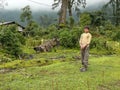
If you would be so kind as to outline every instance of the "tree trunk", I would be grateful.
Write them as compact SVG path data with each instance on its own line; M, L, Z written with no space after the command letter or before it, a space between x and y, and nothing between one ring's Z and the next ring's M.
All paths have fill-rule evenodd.
M68 0L68 6L69 16L72 17L72 5L71 0Z
M59 25L63 24L64 26L66 24L66 20L67 8L67 0L62 0L61 11L60 12L59 21Z
M117 26L120 25L120 1L118 0L116 0L116 24Z

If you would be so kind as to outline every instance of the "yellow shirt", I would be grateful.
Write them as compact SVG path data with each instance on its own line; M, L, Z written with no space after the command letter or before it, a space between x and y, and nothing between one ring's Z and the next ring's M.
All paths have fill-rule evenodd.
M91 41L92 35L89 33L83 33L80 38L80 42L79 40L80 45L89 45Z

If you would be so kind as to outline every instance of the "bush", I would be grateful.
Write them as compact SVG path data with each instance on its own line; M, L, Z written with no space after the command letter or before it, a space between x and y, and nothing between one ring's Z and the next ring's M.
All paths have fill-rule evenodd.
M79 28L75 29L75 28L72 30L62 30L60 33L60 37L59 35L60 40L60 44L65 47L68 48L73 48L78 47L79 44L78 44L81 33L81 30Z
M104 26L105 30L114 30L115 28L114 24L113 26L111 22L112 21L107 20L106 22L105 20Z
M95 48L99 50L104 50L105 48L105 43L107 40L103 37L94 37L93 36L92 41L90 46L92 49Z
M93 38L90 46L92 50L92 53L97 54L102 54L100 53L107 54L116 54L120 53L120 43L116 41L112 41L107 38L101 36L99 37L95 37ZM93 51L94 51L94 52L93 53Z
M91 20L92 20L89 13L82 13L80 16L80 25L84 27L84 26L89 25L91 24Z
M114 37L113 36L113 40L118 41L120 41L120 31L117 31Z
M119 54L120 52L120 43L116 41L107 41L106 44L106 48L108 52L108 54Z
M21 46L21 45L25 44L25 39L22 35L22 34L18 32L15 25L12 25L10 26L5 27L5 25L0 32L0 42L2 46L2 48L3 48L5 53L12 55L16 57L17 57L22 53Z
M24 35L27 36L34 36L39 34L41 29L37 23L33 21L29 22L25 29Z

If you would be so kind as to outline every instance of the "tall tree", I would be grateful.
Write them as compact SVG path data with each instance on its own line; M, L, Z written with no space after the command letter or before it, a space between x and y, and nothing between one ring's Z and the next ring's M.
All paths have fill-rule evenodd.
M109 6L113 7L112 8L113 16L115 17L116 25L119 25L120 23L120 0L109 0L109 2L103 7L106 8Z
M66 18L67 10L67 6L68 2L67 4L68 0L62 0L62 3L60 13L59 20L59 24L66 24Z
M61 7L59 15L59 25L62 24L66 24L66 20L67 8L69 12L69 16L72 16L72 10L74 7L77 12L80 8L77 8L81 6L81 3L84 7L86 4L86 0L54 0L54 4L51 6L53 6L53 10L54 9L60 5L61 5Z
M54 4L51 6L53 6L53 10L54 9L60 5L61 3L61 6L59 14L59 25L62 24L66 24L66 16L67 12L68 0L54 0Z
M22 12L20 16L21 21L23 22L27 22L27 24L32 21L32 12L29 5L25 6L27 7L22 8Z
M30 31L31 29L28 30L27 28L29 27L30 29L33 22L32 19L32 12L29 5L28 5L26 6L23 8L22 7L22 12L20 16L21 21L26 23L27 25L25 30L24 31L24 35L26 36L30 36Z

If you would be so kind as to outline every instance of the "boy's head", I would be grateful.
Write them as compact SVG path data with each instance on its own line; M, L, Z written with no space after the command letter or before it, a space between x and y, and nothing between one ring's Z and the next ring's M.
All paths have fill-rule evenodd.
M87 33L89 32L89 27L87 26L85 27L84 28L84 32Z

